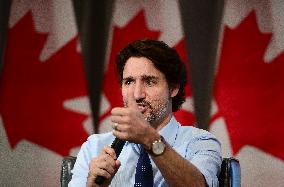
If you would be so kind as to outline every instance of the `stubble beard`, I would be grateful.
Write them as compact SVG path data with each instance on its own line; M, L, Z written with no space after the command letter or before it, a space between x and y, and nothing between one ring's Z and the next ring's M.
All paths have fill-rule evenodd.
M150 123L151 126L155 127L159 125L164 119L165 118L168 111L169 103L169 101L167 101L163 103L159 102L159 104L151 110L149 115L147 116L145 116L145 120Z
M166 116L169 111L170 103L170 98L165 101L159 100L152 101L152 103L159 103L155 106L153 106L150 102L144 101L140 102L147 105L150 110L149 114L141 114L146 118L144 118L151 126L155 127L159 126L160 123L164 120ZM124 101L124 106L127 107L127 101Z

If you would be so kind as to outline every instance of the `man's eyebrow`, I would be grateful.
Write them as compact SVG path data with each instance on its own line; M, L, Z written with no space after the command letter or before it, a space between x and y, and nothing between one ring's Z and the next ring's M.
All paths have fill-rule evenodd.
M121 80L123 81L127 80L131 80L135 79L131 76L127 77L126 77Z
M151 79L158 80L159 78L159 77L152 75L143 75L140 77L144 80L147 79ZM128 77L125 77L121 80L123 81L128 80L132 80L135 78L131 76Z
M159 78L159 77L151 75L144 75L143 74L142 79L146 80L147 78L148 80L151 79L158 80Z

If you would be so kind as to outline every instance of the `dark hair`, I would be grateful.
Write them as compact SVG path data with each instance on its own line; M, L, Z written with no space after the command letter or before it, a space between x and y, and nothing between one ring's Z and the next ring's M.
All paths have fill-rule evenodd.
M150 60L151 60L155 67L164 74L170 89L172 89L177 86L179 86L179 90L176 96L172 100L172 110L173 112L177 111L185 100L185 93L184 88L187 82L185 66L183 62L181 61L179 56L175 49L171 48L163 42L154 40L146 39L144 40L139 40L129 44L123 49L119 53L116 58L116 66L117 74L120 85L122 84L123 72L126 61L131 57L145 57Z

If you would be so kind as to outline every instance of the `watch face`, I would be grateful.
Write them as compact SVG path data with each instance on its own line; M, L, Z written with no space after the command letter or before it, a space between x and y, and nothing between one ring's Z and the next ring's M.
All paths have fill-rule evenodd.
M165 148L165 144L161 141L158 141L154 143L152 148L152 152L156 155L159 155L163 153Z

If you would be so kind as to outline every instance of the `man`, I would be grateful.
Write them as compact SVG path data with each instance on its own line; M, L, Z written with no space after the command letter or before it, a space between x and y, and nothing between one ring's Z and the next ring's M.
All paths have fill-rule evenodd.
M181 126L173 116L173 112L177 111L185 100L184 87L186 84L186 74L184 66L175 50L169 47L163 42L151 40L140 40L127 45L118 55L116 61L118 77L121 88L124 103L124 107L113 108L111 112L111 117L113 132L102 134L96 134L89 137L87 141L83 144L77 158L73 171L73 176L69 186L100 186L95 183L96 176L103 176L106 180L101 186L205 186L218 186L218 181L217 177L219 173L222 160L220 153L220 144L214 136L206 131L189 126ZM109 146L115 137L126 141L120 156L117 158L114 150ZM152 165L143 163L142 170L137 171L140 167L138 163L141 157ZM144 172L151 177L141 180L140 173ZM151 181L145 185L143 180Z

